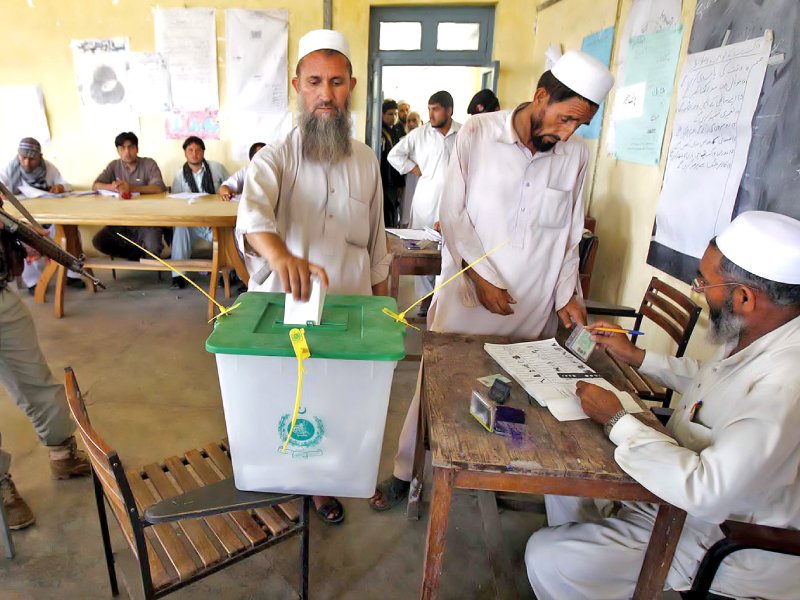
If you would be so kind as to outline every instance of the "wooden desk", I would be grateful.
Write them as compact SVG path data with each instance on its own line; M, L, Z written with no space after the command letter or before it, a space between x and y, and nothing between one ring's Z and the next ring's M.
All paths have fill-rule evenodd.
M661 503L634 597L638 599L658 598L672 560L686 513L661 501L621 470L613 458L614 446L604 435L600 427L588 420L559 422L548 411L537 404L529 405L526 393L514 382L510 406L525 410L529 440L509 443L505 437L487 433L468 412L470 393L477 377L503 371L483 349L484 342L507 343L514 340L502 337L472 336L426 332L423 339L423 376L421 406L412 490L409 496L409 516L416 514L422 491L413 484L421 481L424 462L424 438L427 427L434 472L421 598L436 598L441 573L451 498L455 488L479 490L479 505L483 518L497 517L494 494L485 492L501 491L536 494L550 494L619 500L656 502ZM598 353L590 365L616 383L620 377L604 354ZM502 553L504 549L497 533L493 542L491 530L501 531L497 520L497 528L485 526L489 553ZM663 428L648 410L639 417L653 427ZM508 579L490 556L497 582L507 583ZM514 597L512 593L499 590L498 597Z
M39 223L56 224L55 241L65 249L75 255L83 253L78 229L78 225L113 226L211 227L213 236L211 260L193 259L175 264L178 269L193 271L208 271L212 274L209 293L214 298L216 294L218 271L227 267L235 269L241 280L247 283L248 275L235 246L233 231L235 225L238 203L224 202L217 196L205 196L190 204L186 200L169 198L164 194L143 196L125 200L98 195L32 199L23 200L24 205ZM35 290L35 302L45 303L47 287L54 274L57 278L54 310L56 317L61 318L64 312L64 289L66 282L66 269L50 260ZM87 258L84 266L88 269L126 269L159 271L168 269L154 260L129 261L104 258ZM214 305L209 301L208 318L214 315ZM8 202L4 208L18 215ZM95 292L95 286L89 283L90 294Z
M390 271L390 295L398 301L399 289L399 276L404 275L438 275L441 270L441 253L435 242L427 242L426 246L419 250L406 250L403 240L394 235L386 233L392 260Z

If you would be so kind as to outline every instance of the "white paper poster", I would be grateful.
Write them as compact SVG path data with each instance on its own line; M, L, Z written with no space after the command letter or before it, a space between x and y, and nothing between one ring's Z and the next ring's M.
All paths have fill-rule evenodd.
M215 9L155 9L154 14L156 51L166 57L170 77L173 108L182 111L213 109L219 108L216 49L216 24Z
M752 133L751 124L763 82L772 42L772 35L769 31L767 36L694 54L688 55L679 79L678 102L663 187L657 208L655 241L679 252L701 258L709 240L729 223L748 154Z
M148 52L134 53L129 53L128 89L131 107L134 113L138 115L153 115L171 111L172 107L170 80L166 59L162 54Z
M226 113L227 118L224 122L225 130L229 132L232 144L232 152L234 160L241 161L249 160L248 153L250 146L256 142L270 143L282 140L292 128L292 115L288 112L283 113L266 114L252 113Z
M227 105L232 110L264 113L287 112L288 106L288 11L284 9L274 10L254 10L232 9L225 11L226 23Z
M0 86L0 148L17 150L19 141L24 137L33 137L43 144L50 143L50 133L45 111L43 95L40 87L36 85L27 85L23 86Z
M71 45L79 96L83 107L90 110L120 108L129 111L129 102L127 98L128 38L119 37L107 39L72 40Z
M638 118L643 115L646 86L645 81L631 85L617 88L613 109L614 110L615 120L620 121Z

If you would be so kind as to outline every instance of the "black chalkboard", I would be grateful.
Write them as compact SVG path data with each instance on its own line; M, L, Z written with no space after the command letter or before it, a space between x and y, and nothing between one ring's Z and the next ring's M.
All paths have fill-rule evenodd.
M768 65L762 91L753 120L753 134L746 166L737 196L733 214L751 210L763 210L781 213L800 220L800 0L698 0L688 53L700 52L721 46L729 30L727 43L734 43L762 36L767 28L774 31L772 57L784 55L784 61ZM696 273L698 260L651 241L647 262L659 269L688 282Z

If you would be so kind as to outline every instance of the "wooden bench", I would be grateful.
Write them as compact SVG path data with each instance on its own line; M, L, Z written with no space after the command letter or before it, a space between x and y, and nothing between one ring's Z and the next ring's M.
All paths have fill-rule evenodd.
M98 435L91 425L73 370L65 370L68 402L92 466L95 494L112 594L118 594L115 562L120 564L130 595L135 598L159 598L255 553L298 534L302 534L300 547L300 598L307 598L308 534L309 498L295 495L240 492L233 487L233 473L227 441L216 442L134 469L124 469L118 455ZM111 546L104 499L119 524L131 552L113 553Z

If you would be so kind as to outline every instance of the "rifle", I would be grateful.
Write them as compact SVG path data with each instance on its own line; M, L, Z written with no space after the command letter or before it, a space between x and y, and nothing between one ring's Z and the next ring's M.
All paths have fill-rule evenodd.
M84 269L85 256L81 254L78 258L64 250L49 237L40 234L28 225L6 212L0 207L0 222L5 230L14 235L22 242L47 257L88 279L95 285L103 289L107 288L102 282ZM0 193L34 226L42 228L37 221L8 188L0 181Z

